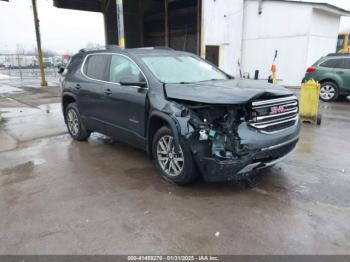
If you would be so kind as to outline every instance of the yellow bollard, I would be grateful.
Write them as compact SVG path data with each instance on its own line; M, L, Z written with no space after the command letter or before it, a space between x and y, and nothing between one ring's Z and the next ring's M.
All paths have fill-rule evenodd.
M307 121L311 121L316 123L319 125L321 124L321 120L322 118L321 114L319 114L318 110L319 106L320 84L313 80L309 80L308 82L302 84L300 93L299 106L300 116L302 120Z

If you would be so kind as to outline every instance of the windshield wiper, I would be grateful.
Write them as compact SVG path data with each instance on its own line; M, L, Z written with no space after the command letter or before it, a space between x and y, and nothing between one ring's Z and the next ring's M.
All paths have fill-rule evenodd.
M203 82L212 81L225 80L223 79L210 79L206 80L197 81L187 82L184 81L178 83L180 84L194 84Z
M223 79L217 79L213 78L215 79L204 80L200 81L197 82L203 82L212 81L225 80Z

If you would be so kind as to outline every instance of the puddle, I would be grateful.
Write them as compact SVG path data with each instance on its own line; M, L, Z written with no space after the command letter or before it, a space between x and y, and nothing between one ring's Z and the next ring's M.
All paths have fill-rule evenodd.
M13 167L9 167L2 170L2 174L6 175L10 175L18 173L31 172L34 167L34 163L33 161L29 161L15 166Z
M30 179L34 178L34 176L32 173L34 169L34 167L42 164L46 162L44 159L39 158L31 161L28 161L24 163L14 166L6 168L5 168L0 171L3 176L1 177L2 179L2 185L7 185L16 183L24 181Z
M1 185L4 186L10 185L21 182L31 179L35 177L32 173L35 165L33 161L29 161L15 166L3 169L1 172L4 176L0 177L2 178Z

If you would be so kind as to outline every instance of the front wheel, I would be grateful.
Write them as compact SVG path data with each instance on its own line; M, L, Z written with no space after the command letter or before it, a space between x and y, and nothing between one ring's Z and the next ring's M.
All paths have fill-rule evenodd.
M153 140L152 151L154 163L162 177L167 180L175 183L179 185L184 185L189 184L195 180L198 176L192 154L188 146L180 141L179 150L178 154L175 151L175 144L174 137L171 131L168 127L161 127L156 133Z
M320 99L325 102L328 102L336 100L338 96L338 88L336 84L332 82L325 82L321 84L320 91Z

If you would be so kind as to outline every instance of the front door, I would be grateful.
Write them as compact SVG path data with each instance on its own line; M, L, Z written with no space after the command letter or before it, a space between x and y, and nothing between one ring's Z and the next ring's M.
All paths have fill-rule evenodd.
M129 58L125 56L116 54L111 56L109 72L109 83L105 83L103 93L104 91L104 103L103 110L108 134L119 140L127 142L139 147L143 147L145 145L141 145L145 142L145 124L147 88L141 88L138 86L124 86L120 84L121 79L130 76L136 76L141 80L145 81L145 77L137 65Z

